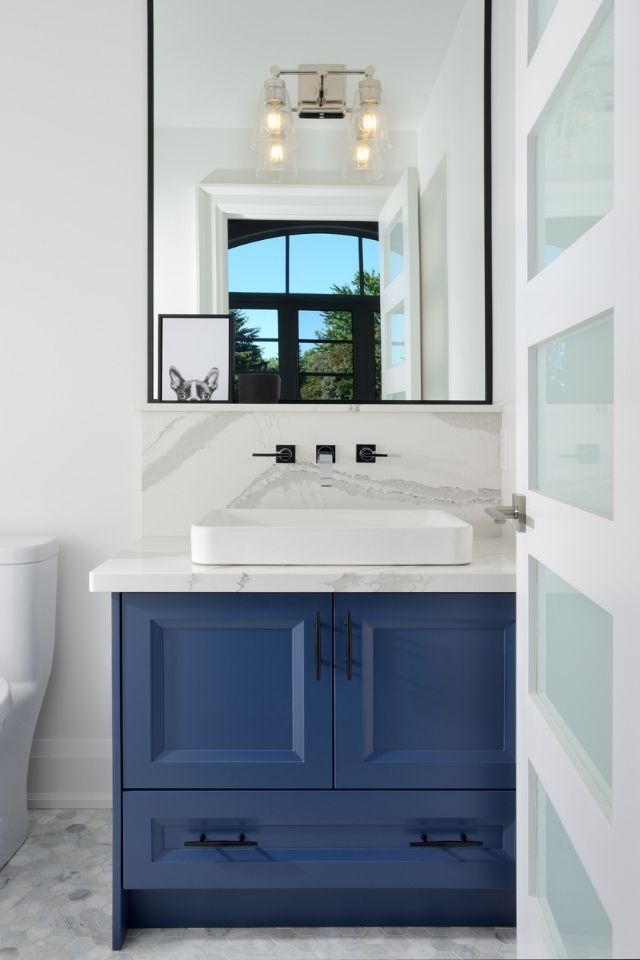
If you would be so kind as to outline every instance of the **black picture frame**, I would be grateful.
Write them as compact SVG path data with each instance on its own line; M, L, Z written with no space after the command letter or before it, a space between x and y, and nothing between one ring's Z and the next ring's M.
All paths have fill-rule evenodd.
M491 64L492 56L492 0L484 0L483 122L484 212L485 342L485 400L471 399L449 400L377 400L367 401L367 405L383 406L415 405L426 406L458 406L465 405L484 406L493 404L493 300L492 277L492 127L491 104L492 76ZM149 403L159 402L154 395L154 358L155 326L153 285L154 271L154 20L154 0L147 0L147 99L148 189L147 198L148 220L147 249L147 374L148 382L147 399ZM314 401L297 400L292 402L302 405L308 403L335 406L340 404L334 401Z
M235 401L235 322L232 314L181 314L159 314L157 320L157 366L154 372L157 378L157 395L153 402L176 404L180 402L197 402L208 405L231 403ZM168 349L168 326L176 327L179 336L180 325L187 326L189 321L211 321L212 351L210 360L205 360L203 370L199 360L206 356L206 352L186 365L181 358L188 357L190 352L188 343L175 357L164 356ZM194 385L189 391L189 397L181 400L176 389L172 391L167 383L165 374L171 366L177 367L185 383ZM195 384L208 384L205 379L212 369L217 369L219 373L216 384L210 397L197 397L202 388L196 388ZM215 332L213 328L215 321L225 321L219 325L227 341L222 354L215 347ZM196 325L203 329L207 328L207 323ZM172 330L171 340L175 340L177 334ZM182 363L183 369L177 366ZM171 397L170 391L176 395Z

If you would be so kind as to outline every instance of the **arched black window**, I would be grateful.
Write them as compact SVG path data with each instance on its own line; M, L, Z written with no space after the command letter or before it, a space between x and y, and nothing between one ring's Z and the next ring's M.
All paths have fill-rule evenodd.
M256 221L228 220L229 307L235 317L236 335L235 342L236 372L274 370L282 376L282 401L337 402L380 400L380 323L378 223L319 221Z

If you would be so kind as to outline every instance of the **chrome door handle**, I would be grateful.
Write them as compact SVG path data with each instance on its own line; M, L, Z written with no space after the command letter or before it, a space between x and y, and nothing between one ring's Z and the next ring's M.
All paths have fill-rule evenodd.
M526 496L513 493L511 506L503 505L485 508L485 512L498 524L502 524L509 520L515 520L515 528L517 532L526 532Z

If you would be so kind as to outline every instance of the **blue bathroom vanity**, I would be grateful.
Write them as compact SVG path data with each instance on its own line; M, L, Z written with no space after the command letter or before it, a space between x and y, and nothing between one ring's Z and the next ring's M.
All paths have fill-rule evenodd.
M146 581L140 561L129 577L106 564L92 574L92 588L112 592L114 732L114 948L120 948L128 926L413 925L512 925L515 921L514 598L505 568L494 575L497 591L451 589L451 568L423 568L425 590L418 590L419 568L369 569L334 571L335 583L327 582L327 568L284 571L218 568L191 575L191 590L170 589L169 571L159 568ZM475 587L473 564L453 583ZM371 592L373 574L388 589Z

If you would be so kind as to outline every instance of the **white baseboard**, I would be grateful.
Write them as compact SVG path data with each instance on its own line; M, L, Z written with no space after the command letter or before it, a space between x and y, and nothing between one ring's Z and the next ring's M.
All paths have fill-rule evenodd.
M29 809L112 809L112 793L27 793L27 803Z
M29 770L27 802L30 808L38 809L75 808L79 809L96 808L106 809L111 807L111 739L67 738L36 738L33 742Z
M110 738L95 739L83 738L35 738L32 743L31 758L63 758L110 759L112 755L112 746Z

